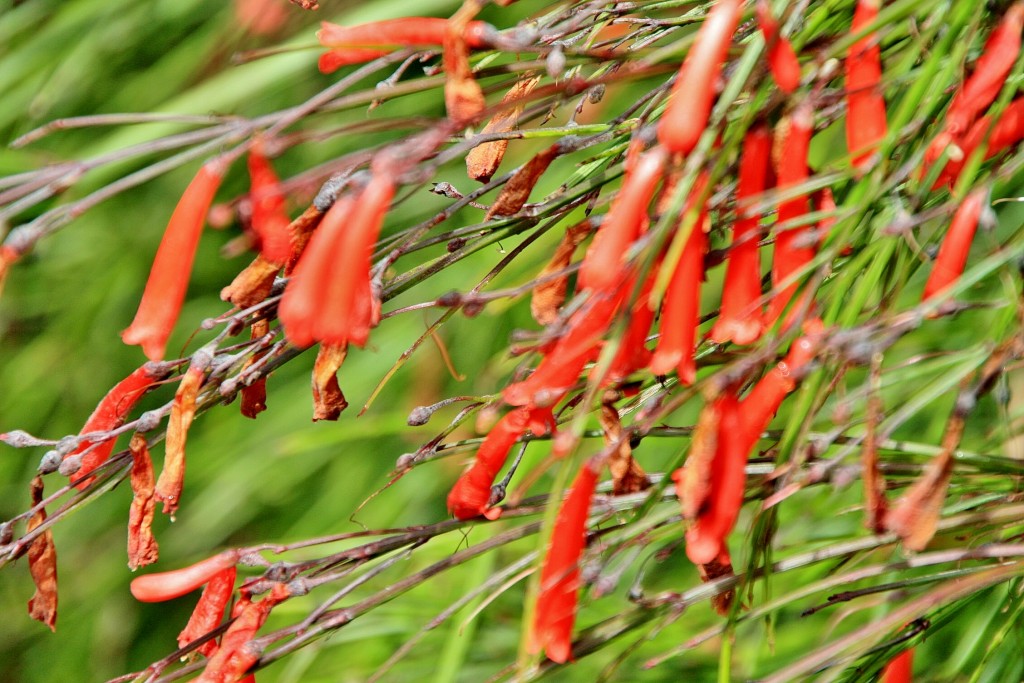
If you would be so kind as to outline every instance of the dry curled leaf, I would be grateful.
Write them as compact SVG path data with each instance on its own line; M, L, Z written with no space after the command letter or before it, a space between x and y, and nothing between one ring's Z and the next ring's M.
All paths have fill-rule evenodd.
M508 132L513 130L524 106L523 100L536 86L541 79L537 76L528 76L517 81L501 100L502 107L488 122L481 131L482 134ZM489 181L500 165L510 142L506 139L483 143L470 150L466 157L467 174L473 179L485 183Z
M285 275L290 276L310 239L313 233L318 226L326 210L322 211L314 205L309 207L288 226L292 236L292 254L285 267Z
M332 421L337 420L341 413L348 405L339 385L336 374L343 363L347 354L347 344L341 345L321 345L314 366L312 374L312 387L314 406L313 421L327 420Z
M185 463L185 446L188 432L196 411L196 400L205 375L205 368L193 363L183 377L174 398L168 422L165 445L165 457L164 466L156 485L155 498L163 503L163 513L173 516L178 508L184 481Z
M570 263L576 248L592 230L592 224L588 219L569 228L556 248L551 259L538 276L540 282L533 288L531 296L531 312L535 320L542 325L547 325L557 321L559 311L565 299L568 283L568 275L564 274L556 277L547 278L551 274L565 269Z
M264 301L269 295L281 266L265 259L261 253L248 266L235 277L231 284L221 290L220 296L222 300L230 302L240 308L245 309Z
M444 90L445 104L449 119L458 126L468 125L479 117L486 107L486 101L482 90L474 78L469 60L470 51L465 39L466 28L478 11L478 4L471 1L465 3L448 21L443 47L443 64L446 75Z
M628 439L623 439L616 450L609 456L608 465L613 478L613 495L620 495L642 491L650 487L650 483L644 471L633 457L631 447ZM610 444L622 440L623 432L618 410L610 403L605 401L602 405L599 415L599 420L603 430L606 443Z
M515 214L526 204L531 192L541 176L559 154L559 145L555 144L539 153L524 165L506 182L498 196L488 211L486 218L488 220L496 216L510 216Z
M155 476L145 436L140 433L134 433L131 439L129 447L132 458L130 480L133 497L129 513L128 532L128 566L133 571L139 568L156 562L158 558L158 544L153 535L152 526L156 502L154 498L155 486Z
M241 405L240 410L242 415L254 420L258 414L266 410L266 376L261 376L250 384L245 386L241 390ZM264 337L269 331L269 320L263 319L255 322L251 325L250 338L254 340ZM267 353L265 348L258 351L248 358L243 367L243 371L257 361Z
M32 618L48 626L51 631L55 631L58 601L56 552L51 530L47 529L33 540L27 550L29 568L36 591L28 602L29 613ZM36 506L42 501L44 485L41 476L36 476L32 481L30 486L32 505ZM44 522L47 516L45 510L41 506L30 518L27 525L27 532L31 532Z

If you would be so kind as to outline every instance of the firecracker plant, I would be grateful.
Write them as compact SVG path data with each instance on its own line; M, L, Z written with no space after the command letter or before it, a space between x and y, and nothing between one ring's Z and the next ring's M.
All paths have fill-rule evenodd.
M13 359L0 367L9 402L27 391L22 353L55 319L30 313L53 283L33 276L80 224L101 216L114 243L128 234L113 206L145 202L115 260L145 265L116 284L117 309L85 327L78 345L123 345L135 368L101 387L102 366L77 368L94 409L59 400L27 424L2 415L6 490L0 534L0 581L32 576L28 615L55 630L71 599L57 584L89 574L89 562L66 563L64 552L112 554L109 530L127 528L127 565L101 591L180 634L137 647L139 635L114 629L103 638L130 652L118 681L439 680L931 680L1020 680L1024 575L1024 444L1021 169L1024 3L956 0L672 0L625 2L466 0L462 5L365 3L358 21L343 4L241 0L232 8L166 20L203 27L224 20L248 37L190 78L215 84L237 69L289 60L302 85L260 99L260 82L244 83L245 105L214 112L199 96L172 111L120 113L95 104L39 126L39 107L0 121L11 156L0 178L0 324ZM267 473L293 433L322 446L353 478L283 492ZM67 14L32 0L0 17L0 86L28 55ZM48 145L66 135L81 142L112 128L124 132L90 155ZM235 435L218 441L194 429L231 411ZM61 530L98 509L102 541ZM68 277L85 297L103 263L84 263ZM408 410L407 424L377 434L362 425ZM294 480L319 472L316 459L289 458ZM322 496L342 515L301 516L297 514ZM251 499L265 525L231 515L241 499ZM309 374L308 404L295 402L296 373ZM58 383L65 369L56 361L37 381ZM397 620L393 611L407 599L420 611Z

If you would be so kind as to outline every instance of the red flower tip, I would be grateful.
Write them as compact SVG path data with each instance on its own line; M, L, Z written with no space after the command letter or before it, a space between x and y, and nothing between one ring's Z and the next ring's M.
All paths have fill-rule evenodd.
M129 345L139 344L148 358L155 361L163 358L167 341L179 314L185 295L196 251L207 213L223 176L223 161L215 160L203 165L183 194L171 217L158 250L136 315L130 326L121 333L122 340Z
M881 86L882 66L877 36L873 33L865 36L851 46L846 62L846 85L848 109L846 127L847 143L854 167L862 167L875 152L880 142L886 136L887 126L885 104ZM858 0L851 28L851 32L857 32L877 20L880 0Z
M670 152L687 154L695 147L708 122L722 65L727 55L729 46L741 14L742 0L720 0L714 4L698 32L695 42L684 60L671 93L669 102L657 130L658 139Z
M911 683L913 679L912 672L914 653L914 648L908 648L900 653L885 666L882 677L883 683Z
M548 658L559 664L571 660L572 631L576 614L580 574L579 561L586 543L586 522L598 479L598 470L589 461L584 463L558 513L542 570L534 623L530 638L530 648L533 653L544 650Z
M768 0L758 0L756 7L757 22L765 40L769 65L773 77L780 89L787 93L792 93L799 85L801 74L800 64L790 42L780 34L778 23L772 15Z
M130 585L131 594L140 602L160 602L175 599L195 590L212 579L215 575L236 565L240 554L238 550L231 549L181 569L149 574L135 578Z

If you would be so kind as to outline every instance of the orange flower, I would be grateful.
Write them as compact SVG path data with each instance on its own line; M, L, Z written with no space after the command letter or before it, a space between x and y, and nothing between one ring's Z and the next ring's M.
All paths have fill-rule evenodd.
M658 141L673 153L688 154L694 147L707 126L722 65L727 55L729 46L741 14L742 0L718 0L711 9L698 32L695 42L684 60L670 95L669 102L657 129Z
M175 599L195 590L209 581L216 575L236 565L239 558L239 550L231 549L181 569L144 575L134 579L130 585L131 594L140 602L160 602Z
M447 500L448 509L457 519L469 519L483 515L495 520L500 514L500 509L488 507L492 486L495 478L505 463L509 452L518 439L529 429L532 411L527 408L517 408L504 416L489 432L479 448L473 465L458 480L449 493Z
M763 193L767 184L771 146L771 133L765 125L757 125L747 133L740 163L737 197L738 211L742 216L737 218L733 227L732 247L730 248L722 292L722 304L718 319L710 333L710 337L717 342L733 341L738 344L748 344L757 340L764 328L763 317L757 303L761 295L761 280L758 238L759 216L742 207L744 202Z
M86 422L80 433L105 432L121 426L136 404L147 391L155 385L159 376L153 373L147 364L137 369L116 385L104 396ZM117 440L112 438L101 442L85 440L69 455L75 455L84 451L95 443L99 444L82 457L82 462L75 476L78 480L75 486L81 490L92 484L93 478L85 476L107 461Z
M882 68L877 35L869 33L852 45L846 60L846 88L848 107L846 125L847 145L855 167L862 167L876 151L879 143L886 136L887 126L885 104L881 84ZM876 20L881 0L858 0L850 32L856 33Z
M709 219L703 203L697 209L699 213L666 290L662 308L660 335L649 366L654 375L663 375L675 368L681 383L690 384L695 380L696 366L694 357L699 319L700 289L704 274L704 256L707 246L706 232L709 228ZM693 211L695 202L700 201L707 185L707 174L703 173L698 178L682 215L686 215Z
M210 578L187 624L178 636L178 644L181 649L205 635L220 624L225 608L233 594L237 570L234 565L218 572ZM211 640L205 642L198 651L208 657L216 651L217 645L215 641Z
M250 198L252 206L252 227L260 242L260 251L264 258L275 264L285 264L291 256L292 249L291 236L289 229L290 220L286 212L278 178L269 162L264 155L262 142L256 141L251 148L248 160L248 167L250 175Z
M572 631L576 615L580 574L579 561L586 543L586 524L598 477L598 470L590 463L585 461L558 513L541 573L534 625L531 633L530 650L535 653L543 649L550 660L563 664L571 658Z
M136 315L130 326L122 332L121 337L125 344L139 344L148 358L155 361L163 358L167 341L177 319L184 300L197 247L207 214L223 175L223 163L217 159L203 165L183 194L171 217L158 250Z
M970 193L961 204L954 216L940 248L924 290L923 300L928 300L956 282L962 274L981 214L987 204L988 190L984 188L979 188Z

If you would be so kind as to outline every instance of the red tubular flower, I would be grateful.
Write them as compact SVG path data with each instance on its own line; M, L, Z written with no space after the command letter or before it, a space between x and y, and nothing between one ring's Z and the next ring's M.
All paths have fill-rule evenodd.
M725 542L734 525L743 501L746 476L745 468L750 451L750 445L741 428L740 405L734 391L729 390L715 401L719 412L716 444L706 500L697 517L686 533L686 552L689 559L697 565L708 564L727 551Z
M327 282L333 269L337 268L336 259L340 251L339 245L345 231L349 229L350 216L356 203L350 195L338 199L325 215L303 251L287 285L278 308L278 316L283 326L287 339L296 346L303 347L311 345L317 338L314 328L325 307L324 299L327 289Z
M885 666L882 677L883 683L911 683L913 679L912 673L912 669L914 653L914 648L908 648L900 653Z
M777 233L773 258L772 283L776 293L769 305L768 318L769 324L777 320L796 292L798 283L793 283L780 290L780 284L813 260L815 252L814 245L807 240L808 225L797 228L783 229ZM805 104L797 108L790 117L778 165L777 183L779 190L805 183L808 176L807 157L813 130L813 114L809 106ZM778 203L777 225L782 226L786 223L804 216L809 210L809 200L805 194Z
M175 599L195 590L212 579L216 575L236 565L239 558L239 550L231 549L181 569L144 575L136 578L131 582L130 589L134 597L141 602L160 602Z
M768 64L773 77L780 89L787 93L792 93L799 85L801 73L800 64L790 42L780 34L778 23L772 15L768 0L758 0L756 7L757 22L762 33L766 44Z
M692 384L696 375L696 365L694 356L699 318L700 290L704 272L704 255L706 251L709 222L706 210L702 203L684 248L667 287L662 306L660 334L649 368L655 375L663 375L675 368L681 383ZM702 174L697 180L682 215L686 216L695 209L694 203L701 200L707 184L707 174Z
M646 340L652 326L656 311L650 306L650 297L655 278L653 272L647 279L630 308L628 326L620 341L620 345L605 377L605 384L617 383L625 379L634 372L647 366L651 358L651 351L646 348ZM623 290L632 292L634 286L632 282Z
M1024 3L1018 2L1011 6L990 36L973 72L953 98L948 111L946 130L954 137L961 135L973 124L975 120L997 97L1020 51L1021 45L1021 33L1024 26Z
M371 257L395 189L394 182L387 173L375 173L355 203L355 209L347 220L347 225L336 243L335 263L328 273L327 290L324 294L324 308L313 324L316 339L332 345L351 343L361 347L365 346L371 329L379 320L380 302L372 295L370 279Z
M585 461L558 513L542 570L534 624L530 639L530 650L535 653L543 649L550 660L563 664L571 658L572 631L577 607L580 572L579 561L586 543L586 522L598 479L598 472L589 462Z
M729 46L741 14L742 0L719 0L711 9L698 32L696 39L682 65L670 95L669 102L657 130L658 139L670 152L687 154L695 147L708 122L722 65L727 55Z
M234 589L237 570L235 566L230 566L214 575L207 584L186 626L178 636L178 644L181 649L205 635L219 625ZM197 651L208 657L216 651L218 645L211 639L203 644Z
M568 330L549 350L539 365L527 379L507 386L503 391L503 399L512 406L548 407L558 402L577 381L586 363L594 359L599 349L600 340L629 293L627 288L621 287L612 292L591 292L590 299L567 321Z
M846 61L846 89L848 105L846 127L847 144L854 167L861 167L876 152L879 142L886 136L887 126L885 104L881 86L882 71L879 45L875 34L869 33L851 46ZM874 22L881 4L880 0L858 0L851 29L855 33Z
M1008 105L993 125L991 116L986 116L979 119L957 145L960 151L955 160L950 159L935 183L935 188L944 184L951 185L957 180L966 161L987 138L986 158L992 157L1024 140L1024 98L1019 98Z
M922 300L928 300L956 282L962 274L981 214L987 204L988 192L986 188L979 188L970 193L961 204L954 216L940 248L925 287Z
M289 229L290 220L285 210L284 198L280 189L280 182L271 165L264 155L262 143L258 141L252 145L248 159L248 167L250 175L250 198L252 206L252 227L260 241L260 251L264 258L275 264L285 264L291 256L292 247Z
M742 402L740 411L741 425L745 443L749 444L748 451L760 437L781 405L782 400L796 387L796 380L794 376L803 370L815 356L818 348L818 339L823 328L820 320L814 319L804 324L805 335L794 341L786 357L763 377Z
M459 479L449 493L447 500L448 509L457 518L463 520L483 515L489 518L497 518L500 514L500 509L488 507L492 486L495 478L502 468L513 445L531 426L531 411L527 408L518 408L506 414L489 432L478 450L474 464Z
M233 683L242 678L244 673L259 659L259 652L247 645L266 621L273 607L291 596L286 584L275 584L270 593L257 603L242 599L235 607L242 606L231 625L225 633L220 646L214 655L210 658L204 671L195 683Z
M147 365L143 365L112 388L99 403L82 428L80 434L109 431L121 426L138 401L156 383L157 375L152 374ZM106 461L112 452L116 439L112 438L102 442L84 441L69 455L75 455L82 452L95 443L99 444L82 457L82 462L76 475L78 482L74 485L81 490L93 482L93 477L85 477Z
M325 22L321 22L321 30L316 33L321 45L331 49L319 57L318 68L323 73L330 73L343 66L371 61L387 54L392 48L400 46L439 46L443 43L447 20L440 18L416 17L407 17L347 27ZM464 36L468 47L475 49L487 47L495 30L491 25L481 21L469 22Z
M150 361L163 359L166 345L183 303L196 251L206 216L223 176L223 164L218 159L204 164L183 194L171 217L158 250L136 315L130 326L122 332L121 337L125 344L139 344Z
M750 344L759 337L764 327L763 316L756 303L761 295L761 279L758 240L759 216L742 207L744 202L763 193L767 185L771 147L771 133L765 125L757 125L747 133L740 163L737 196L740 217L734 222L732 245L729 253L722 293L722 304L718 319L709 336L717 342L733 341L738 344Z
M580 268L578 281L581 289L606 290L622 285L626 254L630 246L641 232L643 222L647 215L647 209L657 184L661 177L666 155L661 148L655 148L638 158L627 173L621 189L613 201L610 209L587 251Z

